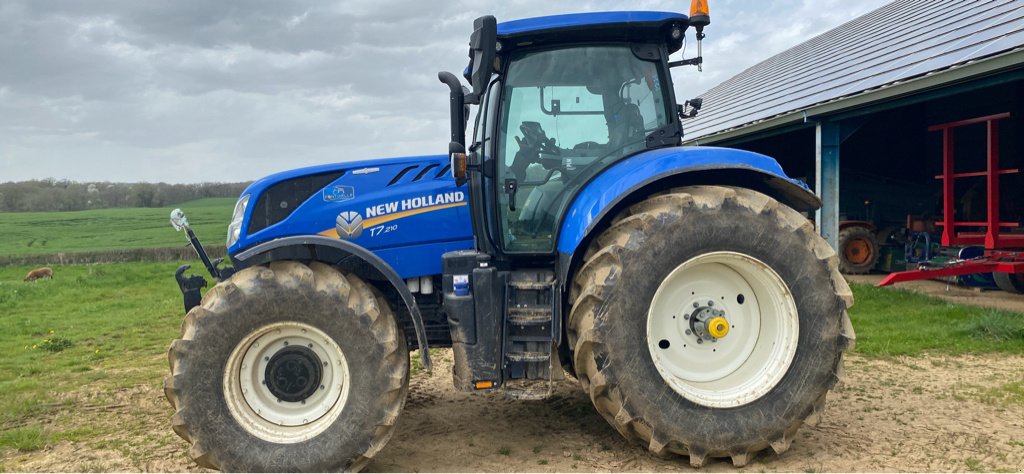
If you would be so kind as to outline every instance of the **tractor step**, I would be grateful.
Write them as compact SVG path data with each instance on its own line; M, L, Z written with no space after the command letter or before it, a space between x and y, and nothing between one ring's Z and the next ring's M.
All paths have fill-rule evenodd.
M507 352L506 357L509 361L516 362L546 362L550 361L550 352Z
M521 306L519 307L510 307L508 310L508 319L511 324L523 326L532 325L541 325L551 323L553 310L550 306Z
M551 395L553 387L551 380L518 380L511 384L507 384L504 392L507 399L518 400L542 400L547 398Z
M557 359L557 349L561 333L559 311L559 291L553 273L549 270L520 270L510 273L506 286L506 309L502 348L503 352L504 387L507 398L519 400L534 400L546 398L552 392L552 378L562 378L561 367L553 364Z
M539 291L549 289L554 282L553 279L539 281L517 280L509 281L509 287L521 290L530 290Z

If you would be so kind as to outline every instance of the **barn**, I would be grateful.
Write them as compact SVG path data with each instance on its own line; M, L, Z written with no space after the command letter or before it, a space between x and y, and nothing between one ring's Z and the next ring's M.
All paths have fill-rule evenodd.
M925 263L977 257L987 249L1024 249L1024 142L1024 2L1017 0L973 0L963 1L897 0L755 65L702 94L703 109L686 124L685 144L735 147L767 154L778 159L789 175L805 180L824 202L814 219L821 233L840 254L845 272L898 271Z

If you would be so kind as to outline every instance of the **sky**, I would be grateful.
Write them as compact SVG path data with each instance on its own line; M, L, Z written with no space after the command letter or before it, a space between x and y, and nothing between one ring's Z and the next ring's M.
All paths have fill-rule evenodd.
M79 181L160 182L249 181L277 171L318 164L395 156L444 154L448 145L448 90L435 78L439 69L460 72L465 66L473 18L492 13L498 21L584 11L643 10L688 11L689 1L577 1L523 0L502 2L457 0L434 2L419 0L254 0L250 1L170 0L5 0L0 3L0 182L50 178ZM703 47L704 73L692 68L676 68L673 73L678 99L691 98L768 57L886 4L889 0L710 0L711 21ZM687 57L696 53L691 31Z

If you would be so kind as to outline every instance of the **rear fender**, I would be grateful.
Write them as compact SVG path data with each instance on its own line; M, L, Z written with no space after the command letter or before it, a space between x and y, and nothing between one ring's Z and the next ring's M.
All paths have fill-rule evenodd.
M788 177L775 159L760 154L741 150L701 146L664 148L635 155L614 165L592 180L576 195L562 222L558 240L560 281L567 283L589 243L612 218L625 208L659 191L687 185L722 185L742 187L761 192L800 212L806 212L818 209L822 204L805 183Z
M341 268L373 281L387 281L389 287L377 289L394 291L400 296L413 323L418 346L424 368L429 371L431 366L424 323L413 295L395 270L378 256L363 247L347 241L316 235L308 235L279 238L252 247L231 257L236 269L282 260L304 260L317 261Z

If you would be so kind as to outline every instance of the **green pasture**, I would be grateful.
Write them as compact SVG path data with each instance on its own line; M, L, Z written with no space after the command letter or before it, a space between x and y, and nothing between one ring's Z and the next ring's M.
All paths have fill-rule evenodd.
M144 248L152 248L182 246L187 242L182 233L175 232L169 224L169 214L173 208L180 207L185 211L195 231L204 243L223 245L235 200L230 198L206 198L165 208L132 208L61 212L0 213L0 256L16 256Z

